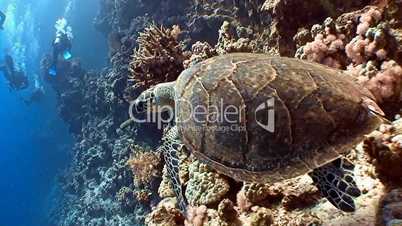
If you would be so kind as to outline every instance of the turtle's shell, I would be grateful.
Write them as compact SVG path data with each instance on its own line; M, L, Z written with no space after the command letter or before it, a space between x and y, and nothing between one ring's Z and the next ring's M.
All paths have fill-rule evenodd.
M217 170L238 180L258 182L272 182L301 175L334 159L362 140L364 135L375 129L382 120L370 113L364 100L372 97L367 91L355 83L350 76L340 71L321 65L296 59L280 57L271 57L260 54L237 53L212 58L193 66L182 73L176 83L176 118L180 136L186 147L198 158Z

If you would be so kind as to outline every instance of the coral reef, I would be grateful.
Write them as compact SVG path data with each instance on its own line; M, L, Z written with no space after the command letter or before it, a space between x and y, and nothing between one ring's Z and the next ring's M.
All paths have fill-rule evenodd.
M392 125L384 125L378 130L369 135L364 142L364 148L370 157L370 161L372 162L376 169L376 171L379 175L381 179L385 180L385 182L402 183L402 120L400 119L393 122Z
M185 194L188 200L191 205L207 205L217 203L224 197L229 190L229 184L227 180L223 176L209 170L207 165L203 164L198 161L195 161L190 164L189 169L189 181L187 182L187 186Z
M159 27L156 25L151 25L145 29L145 31L140 34L137 40L139 47L134 52L132 61L129 66L129 69L131 73L130 79L134 84L135 87L145 89L162 82L174 81L184 69L183 63L187 58L183 50L182 44L177 40L181 32L179 26L173 26L171 30L163 27L164 26Z
M356 76L359 82L366 86L373 94L378 102L387 110L392 106L400 101L402 69L399 61L399 57L401 49L400 45L396 45L399 35L394 28L401 25L395 25L395 21L390 14L390 7L386 6L368 6L361 10L348 13L340 16L335 20L331 18L327 18L322 25L318 24L312 26L311 31L302 30L293 38L298 41L300 46L296 53L296 57L324 64L331 67L342 69L346 69ZM309 33L315 40L309 42L308 39L304 39L306 45L301 45L303 37L308 36Z
M210 169L184 152L180 154L180 179L185 189L185 194L191 205L186 221L177 208L170 182L158 157L149 151L159 145L161 133L149 124L143 125L128 121L128 101L133 100L141 89L166 81L174 80L183 70L196 63L216 55L240 51L269 53L275 55L294 56L350 71L362 83L370 89L385 110L391 102L393 115L386 111L389 119L400 113L399 97L401 92L402 34L402 7L400 1L388 1L385 5L367 6L372 2L367 0L339 1L297 1L293 0L241 1L184 1L100 0L102 5L95 26L108 37L111 67L99 73L85 72L77 60L62 66L63 74L56 78L47 78L57 93L59 112L76 138L71 167L61 178L65 198L59 208L51 225L172 225L374 225L377 220L384 223L399 222L390 209L398 210L398 199L386 198L384 186L396 185L401 171L399 121L384 127L369 136L363 146L356 147L349 156L355 162L357 182L363 193L356 201L357 209L356 213L341 213L320 197L310 178L305 176L274 184L254 184L237 182ZM176 24L181 28L180 35L177 29ZM46 69L46 58L42 63Z
M264 49L271 54L286 56L293 56L296 51L296 43L293 42L293 38L301 28L308 28L315 24L322 22L325 18L330 17L335 18L339 16L343 13L352 11L363 7L369 4L371 1L360 0L348 1L347 3L343 1L328 1L324 0L312 1L296 1L279 0L275 1L265 1L265 2L262 8L264 12L271 16L272 20L269 33L268 44Z
M134 184L139 186L150 183L153 177L160 176L161 170L161 164L160 153L155 153L149 150L142 150L142 147L136 145L131 148L134 152L127 162L128 167L132 170L134 177Z
M145 220L146 225L151 226L178 226L183 225L184 219L182 215L179 210L175 208L176 202L173 198L168 198L161 201L156 208L153 209L152 213L147 216Z

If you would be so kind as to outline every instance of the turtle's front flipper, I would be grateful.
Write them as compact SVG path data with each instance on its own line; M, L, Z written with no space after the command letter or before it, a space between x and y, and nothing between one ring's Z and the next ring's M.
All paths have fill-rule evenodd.
M316 169L309 174L312 178L315 184L318 188L323 196L327 198L331 203L339 209L348 212L352 212L355 210L355 206L353 198L360 196L361 193L356 184L353 177L353 173L354 165L345 159L340 158L319 168Z
M180 140L178 134L177 127L175 126L170 128L167 132L163 138L163 143L158 149L159 152L160 150L163 154L168 173L176 196L178 201L178 204L183 214L185 215L187 206L187 202L184 196L182 186L180 182L179 175L179 163L178 152L184 145Z

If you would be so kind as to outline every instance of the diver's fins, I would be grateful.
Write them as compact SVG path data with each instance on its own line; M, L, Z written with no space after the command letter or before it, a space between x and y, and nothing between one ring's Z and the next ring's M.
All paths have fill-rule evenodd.
M72 58L72 55L70 51L67 50L63 52L63 56L64 60L68 60Z

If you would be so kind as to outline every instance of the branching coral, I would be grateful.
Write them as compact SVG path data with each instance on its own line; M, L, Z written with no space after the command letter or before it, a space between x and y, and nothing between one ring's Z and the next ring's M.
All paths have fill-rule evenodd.
M178 26L173 26L170 30L162 26L160 28L154 24L146 28L144 32L140 34L137 40L139 47L134 51L133 58L129 66L129 68L131 75L131 79L136 87L147 88L162 82L174 81L184 69L183 62L188 58L184 52L182 45L179 40L180 30Z
M150 183L150 182L153 177L160 176L160 171L161 159L159 153L155 153L148 150L144 150L137 146L132 147L135 151L127 162L128 167L132 170L134 177L134 183L139 186Z

